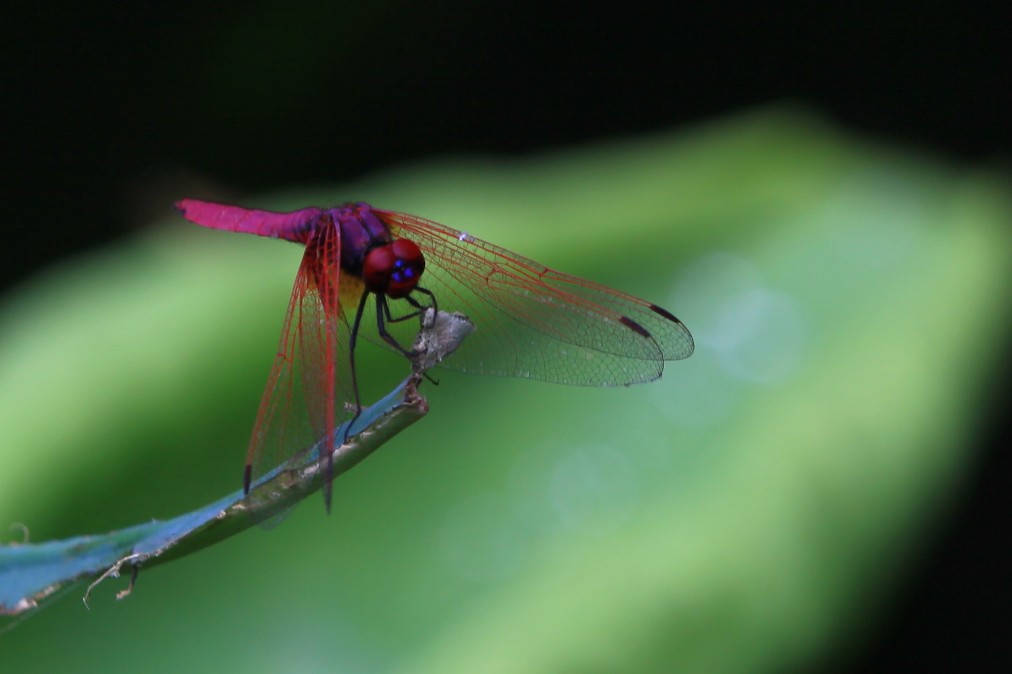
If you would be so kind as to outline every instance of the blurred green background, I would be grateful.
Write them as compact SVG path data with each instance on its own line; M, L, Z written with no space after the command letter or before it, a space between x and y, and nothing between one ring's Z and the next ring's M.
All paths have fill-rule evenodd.
M997 177L964 175L908 157L855 146L837 131L795 111L768 111L710 127L507 163L443 162L335 188L265 198L280 209L345 193L440 219L582 274L646 296L682 315L697 338L698 352L655 384L616 390L589 390L447 373L430 393L431 415L338 482L331 518L314 498L276 531L250 533L142 576L129 600L114 606L112 582L83 610L77 592L0 640L6 663L56 670L178 670L200 652L203 664L257 671L774 671L824 656L868 628L923 537L943 515L967 465L991 370L1008 330L1010 193ZM36 540L97 531L184 512L237 487L245 443L299 254L296 246L199 230L176 218L41 278L4 305L2 414L6 437L0 511L28 524ZM362 370L395 381L405 367L391 354ZM61 649L45 648L58 633Z
M297 246L203 230L164 213L179 196L214 197L279 209L360 199L444 222L558 268L649 298L683 318L698 341L694 357L668 366L661 382L626 389L592 390L440 372L430 415L337 482L332 517L312 498L275 531L252 531L141 576L130 598L114 602L122 580L100 586L88 612L79 601L83 586L0 636L0 671L86 671L591 672L873 671L862 659L905 625L894 616L909 592L1009 595L982 560L978 575L916 585L948 537L995 433L1007 363L1012 207L1007 173L987 161L1007 156L971 97L947 87L942 67L936 100L891 87L901 74L921 74L888 16L826 17L822 30L879 30L879 50L819 41L816 22L793 43L741 17L645 17L633 12L593 17L589 11L427 12L396 4L367 6L299 2L284 10L262 3L152 10L142 31L115 12L57 26L78 40L45 40L25 29L26 43L59 45L34 66L26 82L71 105L40 105L22 88L27 134L7 134L28 149L16 152L5 216L10 265L36 260L0 302L0 529L23 522L35 541L99 532L191 510L238 488L243 456L300 254ZM945 662L937 644L996 644L1009 622L996 612L953 616L911 639L915 651L880 657L871 664ZM364 372L391 387L405 366L389 354L371 353ZM702 24L726 60L702 58ZM808 68L837 98L801 87ZM957 68L968 92L989 81ZM785 95L816 103L753 106ZM310 49L308 28L335 27ZM945 117L949 100L965 103L965 117ZM995 510L987 523L1007 523L1007 510ZM73 61L95 79L73 77ZM975 40L984 61L992 41Z

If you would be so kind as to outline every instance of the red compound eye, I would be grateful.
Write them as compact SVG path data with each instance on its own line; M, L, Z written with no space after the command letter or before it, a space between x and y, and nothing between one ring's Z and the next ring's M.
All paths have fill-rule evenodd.
M390 244L372 249L366 256L363 267L363 277L367 290L374 293L384 294L393 299L404 298L416 287L424 270L424 256L416 244L406 239L398 239Z

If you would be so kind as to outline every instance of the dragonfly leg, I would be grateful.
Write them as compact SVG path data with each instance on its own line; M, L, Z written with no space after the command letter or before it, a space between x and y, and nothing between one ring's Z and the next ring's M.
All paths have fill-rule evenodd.
M431 291L415 287L420 291L429 296L432 302L429 307L408 296L403 299L417 309L403 316L393 317L388 303L385 296L377 295L377 326L379 335L389 344L411 360L412 360L421 354L414 349L409 350L400 345L393 336L385 329L385 323L393 323L409 319L420 315L423 321L425 314L430 308L437 312L435 298ZM422 375L436 386L439 382L424 371Z
M361 414L362 408L357 380L355 360L355 348L362 318L367 300L370 292L364 291L358 306L353 324L350 332L349 343L350 372L352 387L355 399L355 403L356 411L354 415L345 426L342 440L342 444L346 443L351 429L354 423Z
M385 296L378 294L376 295L377 309L377 327L379 336L386 342L405 356L410 359L417 355L414 351L405 348L386 330L386 323L395 323L421 315L427 309L410 298L404 298L418 308L414 311L402 316L394 318L391 313L390 308Z
M385 312L385 321L389 323L393 323L402 321L419 316L423 316L429 308L438 311L435 297L432 292L424 288L416 287L415 291L421 292L429 297L431 304L426 305L420 302L413 297L408 295L403 298L410 305L415 308L415 310L401 316L393 317L388 304L385 300L382 302Z
M438 307L435 295L430 290L416 285L414 291L424 294L429 298L431 304L427 307L418 302L413 298L409 296L406 299L414 306L423 311L428 308L432 309L434 313L438 313Z

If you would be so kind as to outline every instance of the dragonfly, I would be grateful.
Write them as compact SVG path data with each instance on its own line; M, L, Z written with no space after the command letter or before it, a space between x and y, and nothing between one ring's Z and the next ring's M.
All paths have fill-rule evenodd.
M331 449L343 424L346 433L362 409L354 353L359 335L411 357L411 341L428 309L449 309L466 315L476 329L441 366L474 373L517 377L582 386L619 386L658 380L666 362L690 357L694 348L692 334L678 318L658 305L611 288L549 268L472 235L417 216L376 208L362 201L331 208L310 207L290 212L275 212L185 198L174 207L188 221L212 229L282 239L305 246L283 324L279 346L262 397L247 450L243 484L247 496L254 481L300 451L316 444L324 467L324 501L330 512L333 472Z

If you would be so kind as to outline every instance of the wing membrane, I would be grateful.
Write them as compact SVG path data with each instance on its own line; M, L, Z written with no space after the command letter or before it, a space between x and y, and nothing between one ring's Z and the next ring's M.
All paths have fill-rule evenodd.
M246 487L294 456L315 447L320 457L328 462L323 495L329 510L332 468L329 463L336 429L352 415L346 402L354 400L348 381L348 358L339 298L340 234L335 226L321 227L309 241L297 274L283 327L277 354L263 395L247 453L245 482Z
M397 235L413 240L427 257L423 285L434 293L441 309L468 314L478 329L444 365L471 372L533 378L562 383L588 385L623 385L658 379L665 361L686 358L694 351L691 335L679 319L649 302L581 278L561 273L477 238L429 220L391 211L375 211Z

